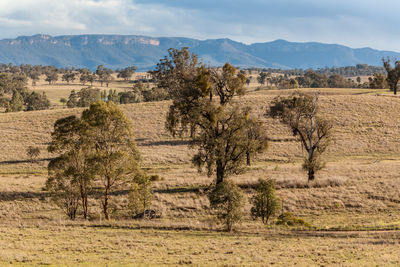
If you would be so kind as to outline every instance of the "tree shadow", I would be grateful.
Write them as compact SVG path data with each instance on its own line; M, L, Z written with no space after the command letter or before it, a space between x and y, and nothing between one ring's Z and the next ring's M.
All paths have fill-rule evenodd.
M12 160L4 161L0 161L0 165L16 164L27 163L31 163L40 162L49 161L55 158L53 157L51 158L46 158L36 159L32 161L28 159L24 160Z
M50 193L48 192L34 192L30 191L22 192L6 192L2 191L4 192L0 192L0 201L12 201L21 200L34 199L45 200L46 197L50 197Z
M190 142L190 140L165 140L163 141L152 141L140 143L139 145L144 146L160 146L164 145L173 146L188 145Z

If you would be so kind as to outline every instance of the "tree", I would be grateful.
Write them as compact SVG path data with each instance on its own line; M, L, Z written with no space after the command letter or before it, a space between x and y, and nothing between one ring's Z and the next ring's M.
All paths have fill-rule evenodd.
M63 105L67 104L68 100L65 98L60 98L59 102L60 100L60 104L61 102Z
M259 77L258 75L257 80L259 83L260 84L264 85L266 81L267 75L268 74L264 72L260 72Z
M69 96L69 98L67 102L67 106L68 108L72 108L77 107L78 103L78 96L75 91L76 90L72 90Z
M46 81L50 84L51 84L57 81L58 79L58 75L56 71L49 71L45 73L46 79L45 77L45 81Z
M374 73L373 76L368 78L369 82L369 87L373 89L382 89L387 88L387 86L386 77L381 73Z
M65 160L58 158L57 160L53 160L50 162L48 167L49 171L49 177L46 182L46 189L52 193L52 198L55 203L60 207L64 209L66 214L71 220L75 220L80 198L78 185L75 180L70 178L70 177L67 173L59 172L65 165Z
M275 181L270 179L266 180L260 179L256 187L256 192L252 198L253 205L251 209L251 214L254 220L260 217L264 225L268 223L269 218L273 217L279 209L280 205L279 206L279 201L275 194Z
M84 85L87 83L85 82L90 82L92 87L95 79L95 76L89 69L85 68L79 70L80 76L80 82Z
M59 156L51 160L48 166L49 174L49 178L48 183L52 185L52 190L64 197L68 204L78 196L81 201L84 219L88 218L88 196L92 188L92 184L94 180L94 169L92 164L91 153L93 149L91 143L87 141L86 130L86 126L84 122L75 116L70 116L57 120L54 126L54 130L51 135L52 140L47 150L52 153L58 153ZM75 213L73 217L75 218Z
M222 109L217 105L210 104L204 111L205 118L200 119L195 123L201 130L192 139L191 146L195 146L199 148L192 161L196 167L197 166L200 172L205 166L209 177L214 173L216 174L216 184L221 183L227 177L232 174L237 174L243 172L248 153L255 152L253 147L249 148L249 142L253 142L249 138L248 131L252 126L253 120L249 119L250 109L233 106Z
M88 87L84 88L82 88L77 94L79 98L77 101L77 106L80 107L87 107L92 103L96 102L96 101L100 100L100 89Z
M36 86L36 82L39 81L40 77L40 72L36 71L31 71L30 73L29 71L28 77L29 75L29 79L30 77L32 81L32 86Z
M302 167L308 171L308 181L314 180L316 172L324 167L324 163L321 159L321 155L326 149L330 142L333 125L326 119L321 116L318 109L319 94L311 95L301 93L297 93L296 95L289 97L279 97L274 99L267 112L267 115L274 118L278 118L292 130L294 136L298 136L304 149L306 150L307 156Z
M295 89L299 87L299 83L298 82L296 79L290 79L289 84L289 89Z
M75 79L75 75L76 75L75 73L71 71L68 71L62 75L62 80L67 82L69 85L70 81L74 81Z
M28 95L25 101L27 105L27 111L40 110L48 109L50 106L50 102L47 97L45 93L40 94L34 91L32 93Z
M85 133L87 142L94 149L91 161L92 165L95 170L95 176L101 183L103 187L103 196L102 205L104 214L106 219L110 218L109 212L110 194L119 187L127 184L135 176L142 174L138 166L139 154L136 146L131 124L121 109L111 101L107 103L99 101L91 104L88 110L83 111L82 119L85 124Z
M394 92L394 95L398 94L397 93L397 86L398 82L400 79L400 61L396 60L395 62L395 66L393 67L392 68L391 61L388 57L386 61L383 57L382 62L383 60L383 65L387 73L387 77L386 79L387 83L389 86L390 90Z
M243 216L244 198L243 194L238 186L229 180L226 180L221 183L217 184L215 188L211 192L209 195L209 199L211 208L218 211L218 219L225 224L227 231L231 231L234 224L240 222Z
M6 111L13 112L22 111L24 107L24 100L21 94L16 90L14 90L13 93L12 97L9 103L9 105Z
M269 146L268 138L265 134L265 130L262 122L254 119L251 120L253 121L249 121L249 125L247 128L247 140L246 149L247 147L246 154L246 162L247 166L251 166L251 156L257 153L261 153L267 150Z
M110 69L106 68L102 65L99 65L96 70L96 74L98 77L102 87L103 85L103 83L106 82L108 88L108 83L112 78L111 74L114 72Z
M137 68L134 66L130 66L132 67L127 67L121 70L117 70L118 74L117 76L118 78L122 78L126 81L130 79L135 71L136 71Z
M248 130L254 126L255 120L250 115L252 109L234 104L232 100L235 96L243 95L245 92L244 85L246 78L227 62L221 69L206 68L198 63L196 55L191 55L186 47L181 50L170 49L170 58L162 59L153 75L158 86L168 92L173 100L168 112L166 122L166 128L173 135L182 136L190 132L191 141L189 146L199 148L197 153L191 161L197 166L199 171L206 169L209 176L216 174L216 183L221 183L227 176L243 171L247 153L256 153L257 149L248 149L249 139Z

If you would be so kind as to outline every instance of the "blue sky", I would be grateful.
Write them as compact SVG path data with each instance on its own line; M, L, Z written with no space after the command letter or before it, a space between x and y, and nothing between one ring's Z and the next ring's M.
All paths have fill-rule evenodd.
M353 47L370 47L378 49L400 51L400 21L399 17L400 1L392 0L346 0L228 0L106 0L0 0L0 38L14 38L21 35L31 35L41 33L53 35L98 33L111 34L125 34L146 35L154 37L166 36L195 38L199 39L228 38L246 43L265 42L280 39L301 42L314 41L326 43L337 43Z

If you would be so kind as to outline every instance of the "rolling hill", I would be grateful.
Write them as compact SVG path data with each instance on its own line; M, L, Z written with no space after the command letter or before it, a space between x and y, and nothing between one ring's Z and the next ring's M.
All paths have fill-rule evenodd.
M227 39L198 40L194 39L173 37L164 37L156 38L144 36L128 35L77 35L53 36L42 34L31 36L23 36L12 39L6 39L0 40L0 63L54 65L58 67L85 67L93 69L101 64L114 69L134 65L143 71L153 69L159 59L167 55L167 50L172 47L176 48L189 47L191 51L199 55L202 62L212 66L220 66L228 61L237 66L244 68L250 67L269 68L304 68L339 67L359 64L380 65L382 57L400 57L400 53L388 51L381 51L368 48L353 49L342 45L317 43L313 42L305 43L297 43L280 40L263 43L246 44Z

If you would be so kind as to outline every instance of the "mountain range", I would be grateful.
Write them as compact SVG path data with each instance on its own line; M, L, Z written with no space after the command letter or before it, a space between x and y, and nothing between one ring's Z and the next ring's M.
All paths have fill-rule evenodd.
M352 66L358 64L381 66L383 57L400 58L400 53L389 51L382 51L369 48L352 48L336 44L326 44L314 42L300 43L279 40L262 43L246 44L227 39L213 39L203 40L175 37L152 37L132 35L75 35L53 36L42 34L30 36L23 36L12 39L6 39L0 40L0 62L14 64L53 65L57 67L74 67L79 68L86 67L93 70L100 64L113 69L135 65L141 72L153 69L160 59L166 56L169 48L189 47L192 52L199 55L200 61L210 66L221 66L227 62L242 68L256 67L261 68L274 68L289 69L300 68L304 69L313 68Z

